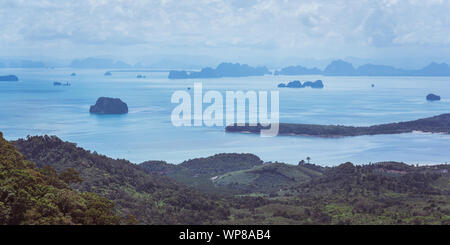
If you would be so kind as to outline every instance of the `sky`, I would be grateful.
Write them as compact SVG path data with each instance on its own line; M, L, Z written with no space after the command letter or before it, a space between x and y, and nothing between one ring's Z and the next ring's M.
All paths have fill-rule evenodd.
M350 58L357 62L371 61L397 64L404 67L427 63L432 60L450 62L450 0L318 0L314 1L288 0L80 0L0 0L0 57L51 57L61 59L69 59L96 56L119 57L130 62L178 57L205 62L216 60L248 62L252 64L309 62L339 58Z

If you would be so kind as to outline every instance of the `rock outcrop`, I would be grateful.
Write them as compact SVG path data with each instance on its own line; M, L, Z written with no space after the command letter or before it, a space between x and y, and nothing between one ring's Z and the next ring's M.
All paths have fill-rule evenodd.
M428 101L437 101L441 100L441 97L437 95L433 94L428 94L426 98Z
M128 105L118 98L117 98L100 97L96 102L96 104L90 107L90 113L99 114L124 114L128 113Z
M325 69L323 73L324 75L331 76L351 76L356 74L356 71L352 64L344 61L342 60L336 60L332 62L331 62Z

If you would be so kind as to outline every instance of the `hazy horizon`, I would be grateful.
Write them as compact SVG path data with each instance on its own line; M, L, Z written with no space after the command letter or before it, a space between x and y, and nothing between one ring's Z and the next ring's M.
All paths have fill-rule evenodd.
M384 64L404 68L415 68L422 67L432 61L450 63L450 18L446 14L450 9L450 2L444 1L387 0L379 1L277 1L271 0L227 1L223 0L207 1L174 1L168 0L152 1L57 1L53 0L23 1L1 0L0 5L0 27L3 31L0 35L0 59L24 58L47 62L69 62L73 59L91 57L108 57L134 64L139 62L148 65L163 63L182 63L194 66L213 65L223 61L244 63L274 67L290 65L301 65L323 67L333 59L343 59L358 65L364 63Z

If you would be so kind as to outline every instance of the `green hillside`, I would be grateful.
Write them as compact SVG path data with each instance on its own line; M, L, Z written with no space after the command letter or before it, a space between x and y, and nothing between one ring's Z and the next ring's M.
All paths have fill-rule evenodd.
M338 166L324 169L322 175L302 183L291 184L285 189L262 199L273 201L256 207L249 212L244 209L234 208L230 219L223 223L228 224L379 224L450 224L450 194L449 190L450 182L450 165L441 165L417 167L395 162L387 162L360 166L356 166L350 163L345 163Z
M50 167L38 169L34 163L25 160L24 156L17 151L13 146L2 137L2 133L0 131L0 224L7 225L27 225L38 224L42 225L59 224L118 224L120 220L113 212L114 203L93 193L85 192L81 193L70 188L68 184L75 182L81 181L77 172L72 169L65 169L59 175Z
M290 165L279 163L264 163L256 156L249 154L220 154L210 157L190 160L176 166L162 161L152 161L137 165L124 160L117 160L84 150L69 142L64 142L57 137L41 136L24 139L13 142L22 155L10 144L2 139L0 150L1 169L0 188L1 223L6 224L79 224L130 223L153 224L450 224L450 165L414 166L396 162L386 162L359 166L348 163L326 168L311 164ZM87 191L96 193L83 193Z
M219 219L225 219L229 213L222 203L218 202L213 198L179 184L165 176L158 174L149 174L142 168L125 160L116 160L94 153L90 152L78 147L74 143L65 142L54 136L36 136L15 141L14 145L24 154L27 159L35 162L38 167L50 166L58 172L68 168L72 168L78 171L83 179L81 183L73 184L73 188L82 191L94 192L115 202L117 214L123 217L136 217L139 223L152 224L207 224Z
M181 183L198 190L210 193L233 193L234 190L221 188L213 184L212 178L216 176L235 171L248 169L253 167L262 165L263 161L258 157L252 154L223 153L204 158L198 158L185 161L177 165L167 163L163 161L147 161L139 165L149 173L155 173L167 176Z
M218 176L213 181L215 185L232 189L238 190L243 193L263 193L267 194L276 192L291 185L309 181L322 175L322 173L308 168L304 166L297 166L280 163L272 163L254 167L249 169L231 172Z

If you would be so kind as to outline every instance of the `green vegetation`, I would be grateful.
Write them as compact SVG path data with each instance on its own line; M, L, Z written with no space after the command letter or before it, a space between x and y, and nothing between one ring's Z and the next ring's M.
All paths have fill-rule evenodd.
M58 172L71 168L79 172L83 182L72 184L75 190L93 192L114 201L116 214L123 218L134 217L142 224L208 224L227 217L229 213L228 209L214 198L188 188L160 174L150 174L142 168L125 160L116 160L94 153L85 150L72 143L65 142L54 136L37 136L12 142L27 159L36 163L39 168L50 166Z
M212 179L220 175L230 172L248 169L257 166L261 166L264 162L258 157L251 154L240 154L233 153L229 154L217 154L212 157L192 159L177 165L171 164L161 161L149 161L139 164L149 173L156 173L165 175L183 184L201 191L212 193L230 193L231 190L222 188L216 185L212 185Z
M214 183L219 186L223 186L243 193L273 193L285 187L293 184L306 182L314 178L321 176L321 173L303 166L296 166L279 163L271 163L249 169L231 172L221 175L214 179Z
M384 124L365 127L344 126L338 125L325 125L303 124L279 123L279 135L305 135L323 137L332 137L353 136L368 135L389 134L410 133L414 131L418 131L436 133L450 133L450 114L444 114L436 116L412 121ZM261 129L265 128L260 125L254 126L244 125L246 126L239 126L235 124L226 127L226 132L241 132L260 133Z
M323 175L306 182L291 185L286 189L266 198L270 202L248 210L244 209L233 209L231 213L232 219L224 222L228 224L380 224L450 224L450 201L448 187L450 180L449 174L450 166L446 165L415 167L400 163L390 162L360 166L355 166L349 162L336 167L328 168L323 168Z
M302 161L296 166L279 163L264 163L256 156L249 154L220 154L206 158L194 159L175 165L160 161L151 161L136 165L124 160L116 160L84 150L72 143L64 142L57 137L41 136L12 142L23 155L2 139L0 151L1 169L0 215L2 224L126 224L130 223L149 224L450 224L450 165L414 166L396 162L387 162L358 166L348 163L333 167L323 167Z
M82 193L76 191L70 188L68 184L82 181L76 171L70 168L63 171L59 174L52 168L48 166L44 168L37 169L34 163L26 160L10 143L3 139L1 132L0 134L0 224L16 225L27 224L83 224L87 225L94 224L118 224L121 219L113 214L113 202L106 199L95 194L86 192Z

